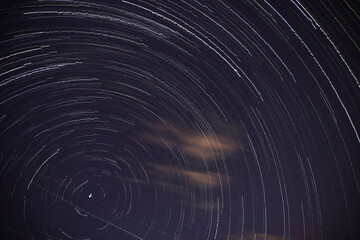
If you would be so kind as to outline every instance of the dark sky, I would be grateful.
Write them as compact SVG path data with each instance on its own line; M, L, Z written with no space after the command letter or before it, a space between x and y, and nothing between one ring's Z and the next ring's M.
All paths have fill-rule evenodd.
M360 5L358 1L247 0L235 1L220 0L176 1L148 0L84 1L61 0L0 4L0 238L48 240L65 239L90 240L305 240L360 239L357 230L360 218L360 49Z

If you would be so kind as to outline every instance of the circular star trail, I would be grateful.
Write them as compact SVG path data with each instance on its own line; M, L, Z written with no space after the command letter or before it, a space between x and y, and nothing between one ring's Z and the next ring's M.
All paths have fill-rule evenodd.
M3 239L54 239L205 240L247 240L251 239L298 240L358 239L357 226L360 214L359 152L360 142L360 72L357 64L360 60L359 50L359 3L354 1L226 1L165 1L160 0L88 1L30 1L26 3L1 3L0 90L0 233Z

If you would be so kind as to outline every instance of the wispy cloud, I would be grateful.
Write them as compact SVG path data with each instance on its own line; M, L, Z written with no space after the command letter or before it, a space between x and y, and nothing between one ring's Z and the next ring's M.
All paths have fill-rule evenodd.
M217 188L221 186L225 187L232 179L226 175L215 172L211 172L198 170L197 171L193 170L180 169L172 166L163 165L159 164L148 164L150 170L148 171L149 177L149 181L145 181L145 180L126 177L119 177L122 181L134 183L142 185L152 185L161 187L168 191L178 193L183 193L192 189L205 188L203 189ZM188 189L184 189L187 187Z
M244 236L243 236L242 240L287 240L287 238L284 238L282 237L269 234L266 234L257 232L252 234L247 234ZM229 236L224 236L224 240L226 239L233 240L241 240L241 235L239 234L233 234Z
M205 161L210 161L220 156L230 156L238 150L247 148L237 138L238 131L236 128L220 123L221 129L226 129L227 134L213 133L206 133L181 127L176 125L166 125L154 124L150 127L155 131L151 133L147 132L140 135L147 143L164 148L171 149L176 147L185 155L193 158L207 160Z
M220 186L222 184L226 183L232 179L223 174L217 172L213 172L196 170L191 170L181 169L170 166L163 165L157 164L150 164L151 167L156 170L156 174L159 174L159 172L165 173L174 179L183 179L188 182L190 186L195 187L215 188Z

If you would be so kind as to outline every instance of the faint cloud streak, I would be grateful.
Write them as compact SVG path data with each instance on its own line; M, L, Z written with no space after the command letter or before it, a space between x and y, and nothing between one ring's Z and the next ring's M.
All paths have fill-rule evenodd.
M246 147L238 141L236 139L238 132L235 127L226 126L227 134L215 134L217 133L208 134L183 128L179 126L165 125L154 124L151 126L154 131L153 133L146 133L140 134L140 137L148 143L152 145L167 149L177 148L187 156L195 158L200 158L204 160L209 161L221 156L230 156L238 150L241 149L246 149ZM224 128L224 124L219 124L223 130Z

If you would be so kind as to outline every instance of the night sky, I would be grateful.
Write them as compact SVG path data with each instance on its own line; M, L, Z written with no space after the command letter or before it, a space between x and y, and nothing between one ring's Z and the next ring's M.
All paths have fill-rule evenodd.
M0 15L0 239L77 240L323 240L360 239L360 109L360 1L304 0L172 0L142 0L84 1L58 0L54 1L1 2Z

